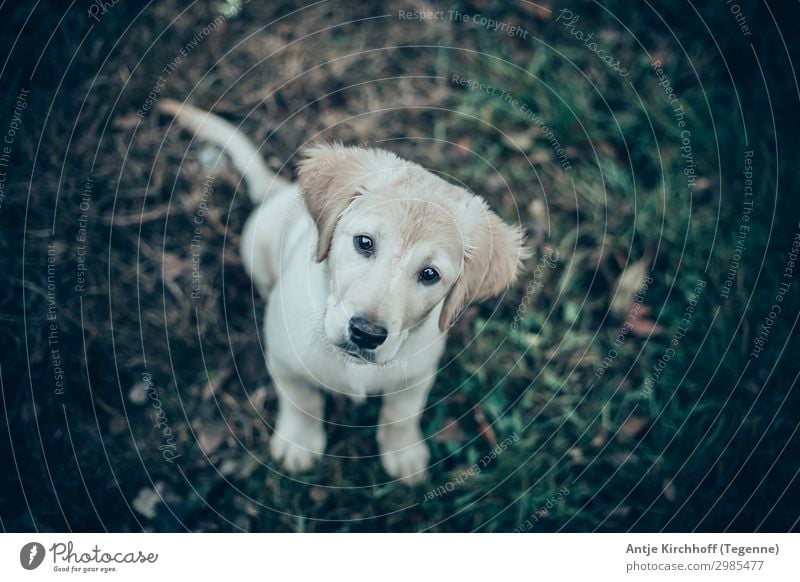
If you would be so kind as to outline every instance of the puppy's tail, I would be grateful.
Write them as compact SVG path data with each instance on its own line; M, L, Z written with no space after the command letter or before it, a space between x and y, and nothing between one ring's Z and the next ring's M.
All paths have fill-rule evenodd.
M234 166L242 175L246 185L248 194L252 201L257 204L269 197L270 193L290 186L289 181L273 173L266 165L253 142L248 139L242 132L230 123L211 113L171 99L166 99L159 102L158 107L160 111L173 116L179 125L185 128L194 130L199 137L221 147L230 158Z

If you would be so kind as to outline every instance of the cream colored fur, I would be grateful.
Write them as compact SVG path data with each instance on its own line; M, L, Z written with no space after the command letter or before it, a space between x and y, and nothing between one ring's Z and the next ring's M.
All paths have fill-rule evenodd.
M418 424L443 351L448 328L468 303L498 295L515 279L521 260L527 256L521 230L505 223L477 196L445 181L420 166L386 151L321 144L306 149L298 171L298 182L291 183L270 173L254 145L232 125L209 113L169 100L160 109L176 117L177 122L225 149L245 179L251 198L258 204L245 225L240 250L245 267L261 295L268 300L264 325L269 369L279 396L279 413L270 446L272 455L290 472L309 468L326 450L322 388L357 400L382 395L383 401L377 432L382 464L389 475L409 485L423 479L430 455ZM386 340L374 350L352 350L347 330L353 316L380 322L387 332ZM364 257L353 244L356 236L369 236L374 243L374 254ZM430 266L441 278L433 284L422 284L419 273Z

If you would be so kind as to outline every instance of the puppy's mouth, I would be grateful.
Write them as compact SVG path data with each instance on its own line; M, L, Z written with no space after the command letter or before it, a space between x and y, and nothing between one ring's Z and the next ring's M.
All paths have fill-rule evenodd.
M358 361L366 363L375 363L376 361L374 350L367 350L359 347L349 342L345 342L337 345L337 348L347 356Z

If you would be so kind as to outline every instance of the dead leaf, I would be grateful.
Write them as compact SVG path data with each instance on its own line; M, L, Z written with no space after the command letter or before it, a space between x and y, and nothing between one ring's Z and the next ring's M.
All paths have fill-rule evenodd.
M548 216L546 206L543 200L539 198L536 198L529 204L528 209L529 214L536 224L544 228L548 223Z
M535 148L528 157L533 162L540 165L549 164L552 160L552 155L548 149L542 148Z
M646 306L642 306L639 311L639 313L628 318L626 322L632 334L641 337L648 337L651 335L658 335L662 333L662 328L653 321L645 318L651 312L651 308Z
M472 140L466 137L461 137L456 140L455 145L456 145L455 152L459 157L464 158L469 158L472 154L472 146L473 148Z
M567 453L575 463L582 463L584 460L584 456L582 450L576 447L572 447L566 451Z
M233 370L228 367L223 367L216 372L213 376L209 377L208 382L204 385L202 395L203 400L208 400L217 395L224 384L230 376Z
M327 489L320 487L315 486L310 488L309 492L309 496L311 500L317 503L321 503L323 501L328 497L328 493Z
M547 0L539 0L536 2L524 2L519 4L519 8L525 12L545 21L550 20L552 17L553 11L551 2Z
M132 507L139 513L148 519L152 519L156 517L156 506L161 502L162 498L161 494L164 486L162 482L156 482L156 488L144 488L140 490L132 502Z
M698 177L695 182L694 192L702 192L710 189L715 185L715 180L707 177Z
M447 423L445 427L435 435L434 434L433 440L437 442L456 442L460 443L466 441L466 435L456 419L452 418L449 418L444 421Z
M618 438L622 441L627 441L637 436L648 423L648 419L644 417L632 416L626 420L620 428L618 434Z
M181 276L189 267L189 263L174 253L170 252L164 252L161 256L161 264L164 280L166 282L179 280Z
M236 460L232 459L225 459L220 466L219 471L223 476L228 477L234 474L238 468L238 464Z
M502 134L502 141L507 145L513 149L522 152L526 152L530 150L536 137L541 131L533 124L528 130L510 134Z
M486 439L489 444L493 447L497 445L497 438L494 430L487 420L481 405L479 404L474 407L474 417L478 425L481 436Z
M198 432L198 443L203 452L208 455L214 452L220 446L228 432L224 424L215 422L209 423L207 422L202 425Z
M259 411L263 410L267 397L267 388L264 386L260 386L249 395L250 403L254 410Z
M613 314L622 319L628 317L630 311L635 302L635 297L644 284L649 263L649 260L643 259L627 266L617 280L611 302L610 309Z
M131 129L135 127L141 123L142 119L135 113L131 113L129 114L116 117L113 122L113 126L118 129Z
M145 404L148 398L147 391L149 384L143 381L139 381L129 390L128 397L131 403L139 405Z
M605 429L600 429L596 436L592 439L591 444L596 447L601 447L606 444L607 438L607 434Z
M617 517L624 518L630 513L631 508L627 506L621 506L616 508L609 514L609 518L613 517Z
M670 502L674 502L677 496L677 491L675 486L672 480L665 480L662 487L662 491L665 498Z

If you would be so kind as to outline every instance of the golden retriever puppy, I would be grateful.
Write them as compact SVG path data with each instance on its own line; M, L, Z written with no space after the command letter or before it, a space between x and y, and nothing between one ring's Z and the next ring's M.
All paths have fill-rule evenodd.
M323 388L362 402L368 395L383 395L377 435L382 465L390 476L410 485L424 478L430 454L420 429L420 419L445 343L447 331L463 308L471 302L496 296L514 281L522 259L528 255L521 228L506 224L488 208L483 199L388 151L320 144L305 149L295 184L270 173L254 145L233 126L214 115L174 101L165 101L159 106L181 125L223 148L244 177L251 198L257 204L244 228L240 251L245 266L260 294L268 300L264 325L268 366L279 396L279 413L270 444L271 455L290 471L306 470L326 451Z

